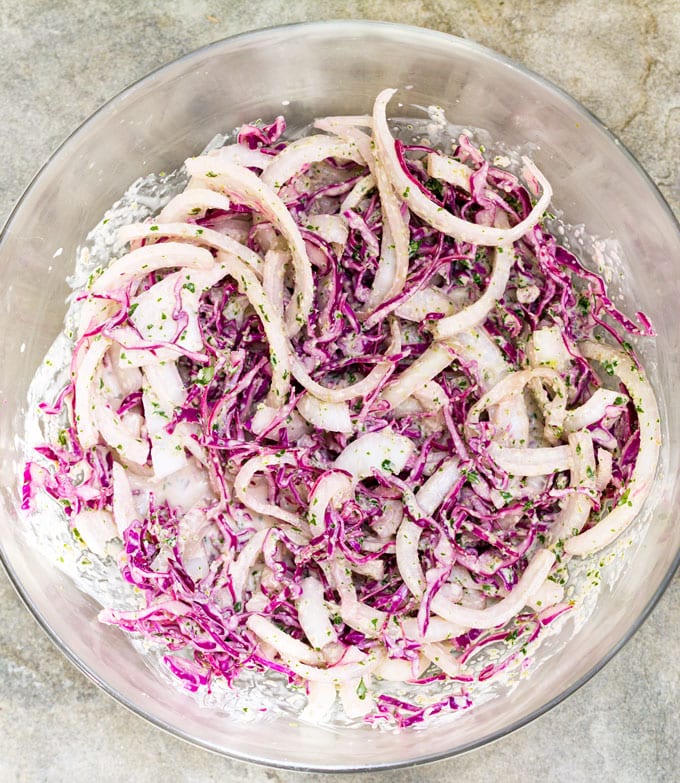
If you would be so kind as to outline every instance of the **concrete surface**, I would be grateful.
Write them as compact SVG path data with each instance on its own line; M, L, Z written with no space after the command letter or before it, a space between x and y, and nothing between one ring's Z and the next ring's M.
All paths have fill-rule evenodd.
M149 70L210 41L248 29L279 23L326 18L369 18L423 25L474 39L524 63L572 93L623 139L657 182L676 213L680 215L680 4L672 0L605 2L594 0L527 2L522 1L398 0L341 2L176 0L167 3L144 0L61 2L0 0L0 223L4 219L37 168L62 139L103 102ZM680 714L680 581L677 577L644 627L606 669L572 697L536 722L491 746L459 758L415 770L350 776L347 781L499 781L674 781L680 779L680 752L676 741ZM114 703L66 662L24 609L4 576L0 574L0 781L179 781L303 781L322 777L270 770L219 758L166 735Z

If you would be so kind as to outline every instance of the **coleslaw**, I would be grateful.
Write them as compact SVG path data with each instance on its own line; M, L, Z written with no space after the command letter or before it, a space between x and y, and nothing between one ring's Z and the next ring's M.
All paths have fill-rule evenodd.
M64 420L56 440L37 446L24 471L24 508L29 512L38 494L53 497L85 546L102 553L118 540L117 565L139 599L135 608L105 607L99 619L164 645L164 664L189 690L210 689L216 679L234 685L245 671L277 672L307 693L302 719L324 722L338 699L346 716L403 728L471 705L467 684L492 678L521 661L524 649L573 606L564 593L570 558L588 556L614 542L639 514L653 481L661 439L655 396L625 335L653 336L652 326L641 312L632 322L609 300L603 281L551 235L546 218L552 186L528 157L518 174L501 167L462 134L448 151L394 138L386 115L393 89L377 96L371 116L322 118L309 135L285 142L285 121L243 126L235 142L186 161L189 184L151 219L119 230L129 250L95 273L79 294L69 382L55 400L41 405L42 415ZM385 693L382 682L432 683L460 683L458 690L424 704ZM478 666L480 652L493 646L504 652Z

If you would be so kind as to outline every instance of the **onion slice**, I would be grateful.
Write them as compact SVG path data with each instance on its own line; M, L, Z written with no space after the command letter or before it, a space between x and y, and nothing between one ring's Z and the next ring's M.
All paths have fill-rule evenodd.
M310 135L292 142L274 157L271 157L261 176L261 180L276 191L280 190L284 184L310 164L332 158L352 160L359 164L364 164L363 158L358 151L356 144L345 142L336 137L323 135Z
M167 224L186 219L190 216L194 216L200 213L204 213L209 209L217 209L227 212L231 206L229 199L222 195L206 188L189 188L172 198L162 209L157 218L158 222Z
M540 588L548 577L555 561L555 554L546 549L541 549L535 553L519 580L507 596L485 609L474 609L434 599L432 609L444 619L468 628L487 629L503 625L522 609Z
M313 577L308 577L301 580L300 585L302 589L301 595L296 602L296 606L301 627L311 646L319 650L327 644L337 641L337 635L330 619L329 611L325 604L323 586L319 580Z
M346 471L352 475L358 480L372 475L374 470L396 474L401 473L414 450L414 443L408 438L394 433L387 428L377 432L373 432L362 435L351 442L345 448L335 460L335 468Z
M480 325L485 321L490 311L502 297L507 285L511 268L516 259L511 246L499 246L495 248L493 270L487 287L483 295L476 301L459 312L434 322L432 329L434 337L439 340L445 340L458 333Z
M212 254L208 250L184 243L168 242L167 243L148 245L133 250L113 262L92 282L91 291L96 293L114 290L123 287L136 278L144 277L155 271L166 268L179 267L187 267L191 269L210 269L214 263Z
M382 394L382 398L390 403L391 408L395 408L413 394L427 382L433 379L443 370L450 365L453 357L450 350L444 346L433 344L404 371L398 378L387 385Z
M542 476L565 470L569 470L572 466L571 449L566 445L548 447L520 448L505 447L492 442L489 446L489 454L499 467L507 473L516 476Z
M261 615L253 614L246 620L246 624L249 629L265 642L273 647L283 656L289 656L301 662L309 664L319 664L323 662L323 658L320 653L314 650L306 644L296 639L278 628L270 621Z
M237 241L228 235L212 229L181 222L133 223L118 230L119 238L124 241L130 241L138 239L151 239L169 236L191 241L193 243L216 250L221 250L232 254L255 271L262 278L263 262L262 257L245 245Z
M207 156L188 159L185 164L191 175L201 177L210 188L218 191L222 190L237 200L261 212L281 233L288 243L291 251L296 277L294 290L290 308L285 316L289 336L296 335L308 318L313 304L313 281L310 263L300 231L284 204L274 190L250 170L222 160L218 161Z
M643 371L637 367L629 356L605 344L589 341L578 344L582 353L587 359L607 364L624 384L637 411L640 443L636 462L625 489L620 498L617 506L594 526L565 542L565 552L572 555L585 556L601 549L614 541L631 523L640 512L652 486L660 450L661 436L658 406L652 389Z
M349 410L346 402L330 402L319 400L311 394L301 396L297 404L297 408L301 415L310 423L329 432L338 432L348 434L353 431Z
M395 93L396 89L385 89L378 95L374 104L373 115L374 138L378 159L382 162L395 191L414 213L434 228L461 241L477 245L494 246L508 245L524 236L541 218L548 206L552 197L552 190L547 180L528 158L523 158L523 162L530 173L541 185L543 192L527 217L516 225L508 229L475 224L457 217L440 207L427 197L419 188L415 187L401 166L396 152L394 139L390 132L386 115L387 104Z

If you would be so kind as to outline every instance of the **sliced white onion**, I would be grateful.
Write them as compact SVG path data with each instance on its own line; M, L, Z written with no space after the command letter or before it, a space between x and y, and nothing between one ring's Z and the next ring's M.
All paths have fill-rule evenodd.
M609 484L612 478L613 456L611 452L604 448L599 448L597 451L596 488L597 492L602 492Z
M352 572L369 578L379 583L384 578L385 574L384 564L382 559L375 559L362 563L353 563L350 565Z
M126 396L141 389L143 378L141 371L136 367L125 366L121 360L121 351L123 350L119 344L115 342L111 345L107 358L116 376L121 396Z
M297 409L306 420L315 426L330 432L351 433L353 429L348 406L346 402L332 403L320 400L310 394L302 395L297 404Z
M291 371L295 379L317 399L330 403L340 403L349 401L359 397L364 397L378 387L391 370L392 366L390 362L378 362L366 377L356 383L341 387L330 388L318 383L312 379L300 360L293 356L291 360Z
M223 233L210 228L179 222L159 222L153 224L143 223L131 224L119 229L119 236L124 242L142 238L151 239L170 236L186 240L198 245L226 252L232 254L255 271L262 278L263 260L261 256L242 243ZM220 195L207 190L215 196Z
M281 412L279 408L259 403L251 421L251 429L254 434L259 435L266 433L264 437L271 440L279 440L282 431L286 432L290 441L295 442L304 435L310 432L309 424L294 410L278 424L272 428L271 426L274 420L280 417Z
M229 564L229 576L231 581L231 585L236 601L242 601L250 572L254 565L261 555L263 544L269 532L269 528L265 528L254 533L247 542L236 559Z
M418 323L424 321L428 314L438 314L446 316L450 315L454 311L454 306L450 298L436 288L425 288L415 292L398 307L395 311L396 315L405 320L413 321Z
M99 439L99 430L94 414L94 407L92 401L94 383L99 365L111 345L111 340L98 335L91 341L77 367L74 388L74 402L75 426L81 446L85 449L95 446Z
M544 421L543 436L548 442L554 445L558 442L563 433L568 397L566 386L559 375L560 381L552 381L554 395L551 400L544 386L542 380L537 377L530 379L528 385L541 412ZM534 368L537 370L542 368Z
M227 211L232 207L229 199L222 195L206 188L189 188L173 197L159 213L157 219L159 223L171 223L177 221L186 221L189 217L204 214L209 209L216 209Z
M406 638L414 640L420 643L432 643L450 640L459 637L468 630L470 626L450 622L439 616L434 615L430 617L428 627L424 635L419 631L417 618L407 618L401 622L401 627Z
M565 553L583 556L599 550L612 542L630 525L642 508L651 488L657 465L661 440L659 413L654 393L643 372L637 367L629 356L605 344L586 341L578 345L582 353L587 359L607 364L624 384L637 411L640 443L636 462L624 492L617 506L595 525L589 529L565 542Z
M493 269L486 290L479 299L459 312L434 322L432 329L433 334L437 340L445 340L460 332L466 331L483 323L490 312L504 293L508 282L510 271L516 257L511 246L499 246L495 248Z
M356 599L356 595L353 592L353 597L343 597L341 602L340 611L340 615L344 623L350 627L362 633L368 638L377 638L382 628L389 618L386 613L372 608Z
M375 709L375 702L369 690L370 682L370 673L360 678L344 682L339 686L338 693L342 703L344 713L350 718L358 718L368 714Z
M155 271L166 268L182 267L192 269L210 269L214 263L213 256L208 250L185 243L165 242L166 243L147 245L133 250L111 263L92 283L90 287L92 292L99 293L121 288L138 277L144 277Z
M344 123L339 123L335 124L332 130L330 126L322 127L323 120L315 123L319 128L328 132L334 134L346 142L354 146L365 162L372 174L375 160L374 147L370 137L366 132L359 130L360 124Z
M628 403L629 397L621 392L603 388L597 388L586 402L576 408L567 411L565 416L564 425L565 432L573 432L589 426L600 420L609 413L608 409L617 406L622 406Z
M409 231L408 226L401 212L400 205L381 161L376 159L372 168L372 172L375 178L380 197L383 226L380 259L374 282L367 305L368 310L374 310L384 302L398 296L402 291L407 277L409 264ZM369 318L367 324L371 323Z
M89 550L102 557L108 555L111 548L109 543L118 537L118 530L111 512L104 509L95 510L91 509L84 509L77 514L73 516L71 521Z
M439 595L447 600L455 603L462 602L465 596L465 593L461 585L456 582L449 581L441 585L438 595Z
M314 214L313 220L314 231L326 241L334 245L344 248L348 238L349 229L346 218L341 214Z
M373 119L374 138L378 158L383 164L395 191L415 214L439 231L458 240L478 245L491 246L508 245L520 238L541 219L550 202L552 191L547 180L528 158L523 158L526 167L543 189L543 193L527 217L515 226L509 229L486 226L469 222L457 217L440 207L425 195L419 188L415 187L400 165L395 149L395 143L388 126L386 115L387 104L397 90L387 88L378 95L374 104Z
M185 467L187 463L187 457L180 437L176 430L171 433L167 431L166 426L170 422L173 412L171 408L165 407L152 388L148 385L143 388L142 400L147 430L151 444L151 459L156 479L162 479Z
M483 326L461 332L446 340L446 343L463 362L476 365L476 376L481 387L485 390L491 389L511 371L509 366L498 346L490 337Z
M433 344L419 357L395 380L390 382L382 393L382 399L387 400L393 408L400 404L414 393L421 386L435 377L451 364L452 358L451 352L447 347Z
M179 533L177 539L178 546L184 566L192 579L200 580L209 574L209 561L204 542L205 538L212 526L204 511L196 507L186 510L179 523Z
M572 462L570 486L575 488L595 490L596 465L592 435L585 429L569 435L569 445L571 452ZM557 519L551 528L550 533L551 543L555 544L579 533L587 522L592 508L592 502L589 497L581 493L574 493L565 499Z
M514 447L522 447L528 443L530 426L528 409L523 396L520 394L509 399L504 400L489 408L489 419L494 428L494 438L500 445Z
M183 405L186 400L187 394L185 387L178 370L176 362L167 362L163 364L145 366L144 375L165 408L173 408Z
M480 416L483 411L506 400L512 400L522 393L527 384L534 380L545 381L555 388L555 397L563 401L562 405L566 405L566 385L557 371L547 367L538 367L531 369L509 373L490 388L469 411L466 423L466 427L474 425L479 421Z
M399 273L402 288L406 278L407 266L403 262L403 257L399 270L395 243L392 238L390 225L386 223L383 228L382 237L380 244L379 261L365 311L361 312L361 317L365 320L366 328L371 328L382 316L382 312L371 319L371 314L386 300L390 297L390 292L395 283L396 278Z
M276 311L278 317L282 322L283 316L284 286L284 280L286 272L286 267L291 261L291 254L286 250L282 250L275 245L268 249L265 254L262 281L264 291Z
M404 683L417 678L423 669L422 658L415 662L415 673L414 670L414 662L406 659L385 657L373 672L375 676L387 681L398 682Z
M453 651L447 646L440 643L431 643L423 646L422 650L425 657L441 669L446 674L451 677L455 677L461 675L462 667L451 653Z
M566 411L567 395L566 385L558 372L550 367L541 367L509 373L494 385L470 410L466 424L467 428L473 427L478 421L482 411L488 409L490 419L496 429L494 440L499 445L519 448L528 441L529 429L528 411L521 395L526 385L530 386L540 403L545 423L545 435L550 443L554 442L550 437L553 431L561 431ZM545 381L554 388L554 396L551 401L542 386Z
M432 515L441 504L460 477L459 461L455 458L451 458L444 461L438 468L422 485L415 495L417 503L426 515Z
M259 211L277 228L289 244L295 270L295 286L290 307L286 315L287 330L290 336L297 334L307 320L312 309L314 288L311 267L300 231L285 205L275 192L255 174L248 169L223 161L218 161L204 156L186 160L186 165L190 174L204 178L206 185L215 190L225 192L241 202Z
M155 479L152 486L156 498L159 503L165 500L172 506L187 514L194 506L201 504L209 504L214 498L207 472L196 458L189 456L184 466L161 480ZM175 430L183 447L188 449L184 438L178 425Z
M341 601L340 612L342 620L350 627L362 633L369 638L377 638L383 627L390 617L386 613L368 606L357 599L355 587L352 578L352 572L350 564L343 556L337 556L326 568L327 577L340 596Z
M123 539L123 534L137 517L138 519L138 513L134 503L132 492L126 471L118 462L114 461L112 468L112 480L113 484L112 503L112 509L114 521L120 538Z
M397 475L403 470L415 447L409 438L396 434L387 428L380 431L367 433L357 438L349 444L345 448L336 459L334 465L336 469L345 470L358 480L371 476L374 470L381 472L388 472Z
M207 156L244 167L264 169L269 165L274 158L271 156L257 149L252 149L245 144L237 143L219 147L208 152Z
M514 476L541 476L570 469L572 465L570 448L566 445L549 447L523 448L517 448L505 447L493 442L488 447L489 454L502 470Z
M119 308L118 303L110 300L95 298L88 298L82 302L80 313L78 315L77 339L81 339L86 333L92 333L96 327L101 325L114 315Z
M309 682L324 682L339 685L344 682L366 676L374 670L382 658L376 651L372 651L361 660L338 664L324 668L320 668L303 663L298 659L282 655L283 662L298 675Z
M450 157L437 153L428 153L426 165L429 176L446 182L452 184L466 192L470 193L470 178L474 171L467 165Z
M547 579L538 589L534 595L528 600L527 605L531 607L535 612L540 612L562 601L564 597L564 588L555 582Z
M324 593L323 586L319 580L310 576L301 580L300 584L302 591L301 596L295 601L300 625L311 646L319 650L329 643L337 641L337 635L330 619L330 615L324 600Z
M338 134L349 128L360 127L370 128L372 125L372 117L368 114L363 115L336 115L319 118L314 121L314 127L329 133Z
M541 549L535 553L519 580L507 596L485 609L473 609L441 601L437 602L437 614L449 621L467 628L486 629L503 625L519 612L536 593L546 580L555 561L555 555L547 549Z
M426 585L425 575L420 564L418 547L422 529L412 520L408 516L404 516L396 536L396 552L397 564L401 578L415 598L419 599L423 596Z
M525 305L529 305L539 298L541 291L539 287L533 284L521 285L516 289L516 297L518 302Z
M271 622L260 615L252 614L246 621L247 627L261 639L276 649L282 657L291 657L308 664L322 664L323 656L303 642L298 640L281 630Z
M539 328L534 331L527 348L527 356L533 367L544 366L550 367L561 373L566 373L572 365L573 359L566 346L560 329L556 326Z
M348 210L353 210L357 207L370 191L376 187L376 181L373 175L369 174L358 181L344 199L340 206L339 213L342 214Z
M284 521L296 528L300 529L304 527L301 518L296 514L259 498L251 489L250 484L257 473L265 471L267 467L289 462L293 459L285 453L281 456L265 455L253 457L242 466L234 480L234 491L238 499L248 508L261 514L273 517Z
M277 191L289 180L309 165L330 158L353 160L360 165L364 162L355 145L342 141L336 137L318 134L304 137L292 142L283 150L275 156L270 158L261 176L261 180L270 187Z
M413 396L426 411L435 412L440 410L444 405L448 398L444 388L437 382L433 380L429 380L413 392Z
M147 441L137 436L129 430L125 423L102 396L92 390L92 397L93 413L97 427L104 441L110 446L116 449L122 460L132 462L138 465L144 465L147 461L149 454L149 445Z
M337 692L335 685L331 682L325 682L313 681L307 683L308 699L307 703L300 714L300 720L306 722L313 724L318 724L328 717L336 700Z
M382 539L389 539L394 536L401 522L403 515L403 507L401 501L387 498L382 503L382 512L380 517L373 522L373 528Z
M310 493L307 519L310 529L314 534L315 528L322 529L325 525L326 511L331 502L341 503L348 499L352 492L352 480L345 472L338 470L332 470L323 474Z

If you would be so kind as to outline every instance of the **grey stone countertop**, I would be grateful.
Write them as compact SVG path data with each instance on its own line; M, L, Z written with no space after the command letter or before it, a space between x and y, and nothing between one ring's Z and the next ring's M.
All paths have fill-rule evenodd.
M34 173L58 144L103 102L152 69L202 45L237 32L280 23L328 18L369 18L420 25L474 39L530 67L571 93L611 128L634 153L660 187L676 213L680 215L680 5L674 0L603 2L596 0L525 2L521 0L355 0L333 1L279 0L254 1L180 0L165 3L148 0L0 1L0 223L4 220ZM167 735L112 701L66 661L23 607L4 575L0 575L0 781L209 781L303 781L323 776L270 770L212 755ZM607 667L578 692L538 720L496 743L458 758L415 769L350 776L346 780L406 782L451 779L463 781L672 781L680 779L677 733L680 718L680 580L677 576L645 625Z

